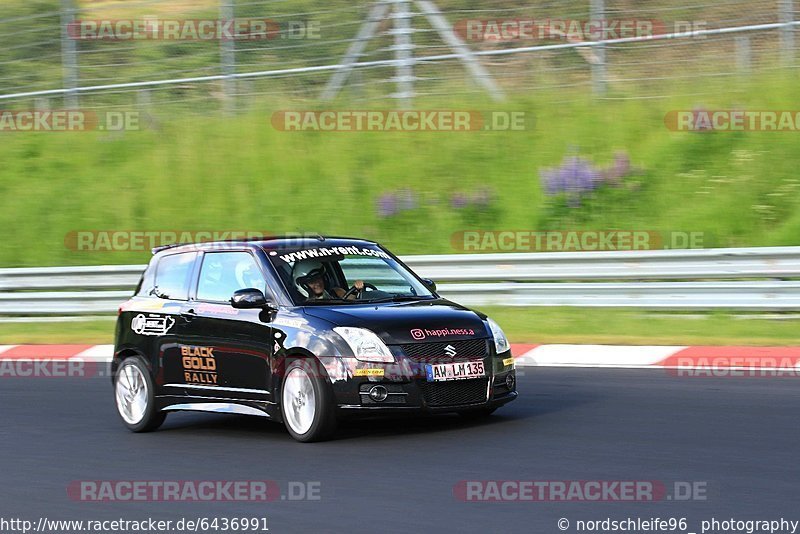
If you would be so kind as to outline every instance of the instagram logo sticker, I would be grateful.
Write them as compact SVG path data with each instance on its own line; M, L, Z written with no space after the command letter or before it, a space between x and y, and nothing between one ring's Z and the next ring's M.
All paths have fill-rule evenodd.
M423 330L421 329L412 329L410 332L413 339L417 340L421 340L425 338L426 336Z

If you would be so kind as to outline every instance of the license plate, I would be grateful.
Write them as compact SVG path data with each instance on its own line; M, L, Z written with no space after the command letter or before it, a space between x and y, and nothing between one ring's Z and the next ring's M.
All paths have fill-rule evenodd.
M426 377L428 382L445 381L479 378L485 376L484 362L480 361L475 361L471 362L466 362L442 364L430 364L426 365Z

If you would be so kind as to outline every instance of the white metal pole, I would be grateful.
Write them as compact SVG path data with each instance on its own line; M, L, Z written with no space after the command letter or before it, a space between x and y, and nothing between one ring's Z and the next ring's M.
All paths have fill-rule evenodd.
M411 15L407 0L394 0L394 6L393 19L394 53L396 61L395 70L395 79L397 90L393 97L399 99L401 108L411 108L414 96L413 47L411 36L413 30L411 26Z
M794 20L795 16L794 11L794 4L793 0L779 0L780 16L780 20L784 25L781 30L781 38L782 58L786 65L794 65L794 50L795 46L794 33Z
M593 46L594 57L598 60L591 63L593 93L597 96L603 96L606 92L607 69L606 62L606 47L604 43L600 42ZM592 22L596 23L605 19L605 0L590 0L590 15ZM600 38L603 42L607 37L604 31ZM601 24L601 28L605 26Z
M236 81L233 77L236 70L235 45L234 39L220 38L221 72L225 77L222 83L223 89L223 108L227 113L235 109L235 89ZM233 0L220 0L220 14L221 22L231 21L235 18Z
M76 39L69 32L70 27L75 21L75 8L73 4L73 0L61 0L61 42L63 87L65 91L64 94L64 104L67 109L77 109L79 105L77 89L78 85L78 71Z

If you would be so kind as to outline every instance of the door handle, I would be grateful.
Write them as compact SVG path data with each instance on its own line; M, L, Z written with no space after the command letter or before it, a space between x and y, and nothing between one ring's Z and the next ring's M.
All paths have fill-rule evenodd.
M194 309L191 309L183 311L180 314L182 318L188 322L191 322L196 316Z

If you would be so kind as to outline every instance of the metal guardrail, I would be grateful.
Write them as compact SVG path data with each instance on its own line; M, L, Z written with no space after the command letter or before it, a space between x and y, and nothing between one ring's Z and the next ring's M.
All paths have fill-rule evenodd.
M654 251L592 252L531 253L527 254L490 254L435 256L413 256L404 259L416 272L439 282L485 281L533 281L646 280L715 280L757 278L785 278L800 277L800 247L774 247L765 248L672 250Z
M727 309L744 311L800 310L800 247L767 248L613 252L507 254L415 256L403 257L404 261L420 275L437 281L441 294L467 305L622 307L669 310ZM0 316L62 316L111 313L129 296L145 265L88 267L57 267L22 269L0 269Z
M553 284L504 283L494 284L450 284L445 286L447 297L464 305L484 306L493 305L539 307L555 306L574 307L604 307L637 308L659 310L693 310L726 309L745 311L791 311L800 309L800 282L676 282Z
M0 269L0 292L11 291L22 291L48 289L93 289L110 288L131 289L135 287L146 265L124 265L120 266L62 267ZM1 300L4 294L0 293Z

